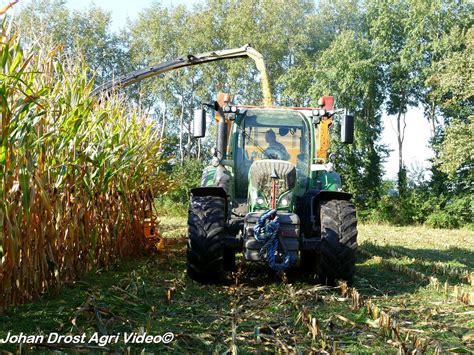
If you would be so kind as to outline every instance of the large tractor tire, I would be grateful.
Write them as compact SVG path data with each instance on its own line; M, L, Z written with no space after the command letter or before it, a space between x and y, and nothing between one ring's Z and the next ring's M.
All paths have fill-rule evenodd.
M224 241L223 241L225 229L225 201L223 198L214 196L206 196L202 197L196 197L192 199L189 210L188 221L187 267L187 273L192 279L203 282L218 282L222 279L224 272Z
M321 235L322 242L321 247L321 256L318 271L320 282L333 285L336 279L344 280L351 284L353 280L355 269L357 242L357 221L355 207L351 202L343 200L330 200L321 202L320 207Z

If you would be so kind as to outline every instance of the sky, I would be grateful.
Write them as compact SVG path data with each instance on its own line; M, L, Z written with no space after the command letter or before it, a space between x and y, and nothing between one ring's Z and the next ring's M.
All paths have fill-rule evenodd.
M423 116L423 110L419 108L413 108L408 110L406 117L407 124L403 151L404 161L407 168L414 166L420 166L429 167L428 159L434 155L428 146L430 135L430 131L428 122ZM124 26L128 19L132 20L136 19L140 11L148 7L155 1L151 0L137 0L133 1L127 0L66 0L67 6L73 10L80 10L87 7L93 3L111 12L113 29L117 30ZM395 130L395 117L387 117L385 114L382 119L384 128L381 143L386 145L392 150L387 160L384 165L385 173L384 178L395 179L398 169L398 161L397 140ZM200 0L160 0L161 3L168 6L175 6L183 4L190 6ZM0 0L0 5L8 2L4 0Z
M429 169L430 164L427 160L434 156L433 151L429 148L430 128L428 121L423 114L423 109L418 107L409 109L406 115L406 127L403 151L403 158L406 168L410 169L415 166L422 166ZM387 117L385 114L382 118L384 129L382 135L382 143L387 145L392 151L387 162L383 165L386 171L385 177L389 178L395 178L398 171L398 148L396 130L396 116Z

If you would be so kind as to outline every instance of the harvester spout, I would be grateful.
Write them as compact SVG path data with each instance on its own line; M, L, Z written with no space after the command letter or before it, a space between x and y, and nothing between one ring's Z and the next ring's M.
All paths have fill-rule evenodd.
M248 56L255 61L256 66L260 73L261 87L263 96L263 100L264 106L271 106L273 105L272 101L272 97L269 78L264 59L262 54L253 48L249 44L245 47Z
M255 61L256 66L260 73L260 77L263 96L263 104L266 106L272 106L272 98L268 74L262 54L248 44L238 48L229 49L209 52L193 55L189 55L165 62L154 65L129 73L118 78L105 83L92 91L92 95L96 95L105 92L119 88L123 88L137 82L153 76L159 75L166 72L182 68L210 62L228 59L249 57Z

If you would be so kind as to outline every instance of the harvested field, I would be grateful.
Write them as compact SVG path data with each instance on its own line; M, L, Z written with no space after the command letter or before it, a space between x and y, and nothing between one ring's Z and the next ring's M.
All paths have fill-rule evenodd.
M181 352L197 351L236 352L267 351L362 352L373 353L425 351L429 353L474 351L474 234L466 230L448 231L414 227L399 228L373 225L360 226L360 250L354 288L342 284L334 288L314 284L310 275L303 276L298 268L278 276L260 264L238 261L239 271L229 276L223 285L202 285L188 279L185 274L186 226L183 217L160 221L166 244L165 250L153 256L123 263L109 270L99 270L64 288L57 294L48 294L38 301L10 310L1 317L0 339L8 333L48 334L53 331L62 334L115 334L129 332L145 332L156 334L174 333L174 340L168 344L124 344L123 340L100 347L95 344L59 344L30 346L29 350L135 350ZM2 350L16 351L16 345L9 345Z

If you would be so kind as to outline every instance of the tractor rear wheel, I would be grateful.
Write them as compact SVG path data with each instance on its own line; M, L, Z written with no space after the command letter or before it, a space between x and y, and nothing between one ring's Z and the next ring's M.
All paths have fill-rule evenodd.
M318 273L322 283L330 284L334 284L336 279L346 280L351 285L355 271L357 240L357 221L355 207L351 202L344 200L329 200L327 201L321 201L320 208L321 234L322 243L321 246L321 256Z
M203 282L217 282L221 280L224 273L224 241L223 241L225 229L225 201L223 198L214 196L203 196L193 198L190 205L188 219L187 269L187 273L192 279Z

